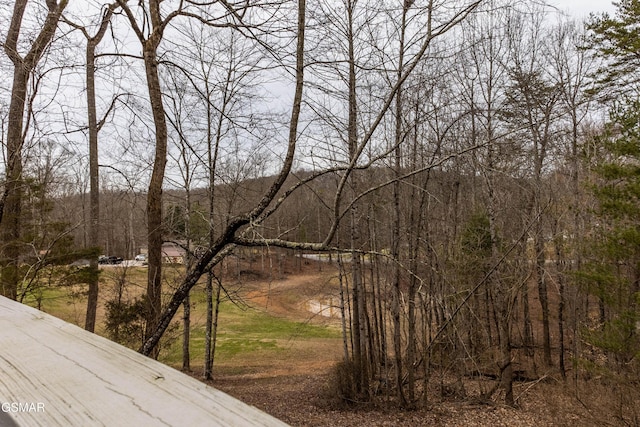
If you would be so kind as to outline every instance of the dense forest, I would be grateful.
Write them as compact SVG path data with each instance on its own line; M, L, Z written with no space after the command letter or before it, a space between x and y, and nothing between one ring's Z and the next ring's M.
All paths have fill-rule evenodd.
M640 416L636 404L640 374L640 103L638 92L640 0L620 0L615 15L593 15L585 22L576 22L541 2L501 0L412 1L326 0L191 1L181 0L114 1L18 0L0 3L1 70L0 107L4 171L0 196L0 266L2 295L21 301L51 276L53 267L69 270L54 277L82 284L88 296L86 330L94 331L100 283L98 255L113 255L130 259L143 249L148 256L142 353L157 357L158 343L197 282L204 279L211 301L221 294L213 272L228 256L249 247L270 247L288 251L340 255L343 283L341 304L345 341L339 393L349 401L373 401L384 382L384 395L403 408L419 407L428 400L427 386L437 367L448 366L453 375L494 377L496 386L483 392L514 406L513 381L554 376L568 383L604 377L618 397L620 420L637 425ZM187 252L184 278L170 291L164 288L162 244L177 243ZM89 259L89 268L67 267L79 259Z

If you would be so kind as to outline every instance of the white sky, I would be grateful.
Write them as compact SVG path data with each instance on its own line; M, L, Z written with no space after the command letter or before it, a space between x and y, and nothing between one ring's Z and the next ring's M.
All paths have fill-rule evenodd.
M549 3L557 7L561 10L567 12L579 20L587 17L590 12L608 12L612 15L615 11L615 7L613 5L611 0L548 0Z

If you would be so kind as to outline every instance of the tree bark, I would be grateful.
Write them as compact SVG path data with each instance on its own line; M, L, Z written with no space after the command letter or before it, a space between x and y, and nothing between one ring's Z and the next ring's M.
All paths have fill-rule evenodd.
M86 65L87 104L89 139L89 164L90 186L90 205L89 238L88 247L99 247L99 182L98 149L98 137L95 88L95 48L97 43L92 40L88 40L86 50ZM99 291L98 262L97 258L91 258L89 267L93 273L90 278L88 289L87 302L87 308L85 320L85 328L87 331L94 332L96 319Z
M18 291L20 246L19 241L21 234L21 210L23 189L22 176L22 151L25 133L23 127L29 77L53 38L61 15L69 0L47 1L48 13L42 28L34 40L28 52L22 57L18 51L18 41L24 13L29 0L16 0L4 47L5 52L12 62L14 67L12 91L9 109L6 148L5 188L0 198L0 227L5 247L2 253L2 263L3 267L0 290L3 296L16 300Z
M356 390L360 398L368 399L369 381L368 350L367 341L365 290L363 284L362 262L359 252L352 251L352 282L353 304L352 329L354 348L353 354L355 369ZM349 157L349 162L353 164L357 159L358 134L357 127L358 112L357 105L355 59L354 44L354 27L355 1L348 0L346 9L348 21L347 25L348 61L349 68L348 73L348 120L347 137ZM357 205L353 204L350 211L350 233L352 249L360 249L361 239L359 227L359 210ZM358 179L353 173L350 178L350 185L355 194L358 187Z
M95 50L105 34L115 7L115 3L108 7L103 15L100 27L95 36L90 37L84 28L81 29L87 40L85 60L87 93L87 110L89 141L89 164L90 186L90 213L88 246L92 248L99 248L99 172L98 149L98 135L99 129L96 106L95 73ZM91 258L90 263L91 274L88 289L87 308L85 320L85 329L91 332L95 331L95 326L99 292L99 272L97 258Z
M144 46L144 58L148 89L155 127L155 152L153 168L147 196L148 244L148 266L147 289L148 308L146 323L146 339L157 328L162 308L161 296L162 292L162 248L163 240L162 225L162 188L167 157L167 128L162 97L156 54L157 44L147 41ZM153 356L157 358L157 348Z
M188 292L197 282L200 277L216 265L231 251L236 234L241 227L251 223L266 211L282 187L292 168L298 135L298 126L301 109L304 83L304 52L306 0L298 0L298 12L296 58L296 82L289 131L287 152L281 168L274 181L253 209L248 213L234 217L225 227L216 239L198 259L182 283L174 292L170 300L159 319L154 330L149 329L144 343L139 351L146 355L151 355Z
M401 231L400 178L402 174L402 119L403 111L402 98L403 88L401 84L397 90L395 99L394 161L393 171L395 179L393 185L393 212L391 246L391 255L396 262L393 268L392 288L393 292L392 305L393 341L397 397L402 407L407 406L407 400L404 393L404 366L402 354L401 300L403 300L401 286L400 249ZM404 41L406 25L407 2L404 2L400 31L399 62L396 76L399 81L403 73L404 57Z

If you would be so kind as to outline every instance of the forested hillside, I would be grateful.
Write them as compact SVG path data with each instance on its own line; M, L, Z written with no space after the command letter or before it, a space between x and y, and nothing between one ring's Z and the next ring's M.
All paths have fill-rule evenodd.
M129 258L145 253L146 290L139 300L129 302L142 324L142 354L158 357L158 345L168 328L189 328L190 291L204 282L208 305L205 371L210 368L215 346L216 308L225 290L217 274L224 260L260 248L339 260L343 350L335 393L348 402L391 402L399 408L421 408L430 401L433 381L440 381L442 393L467 397L466 379L484 377L493 385L472 392L475 399L515 406L514 382L556 381L576 391L589 382L610 390L617 407L615 423L637 425L640 370L640 103L638 92L640 0L620 0L615 15L595 14L578 23L542 2L499 0L412 1L199 1L181 0L115 1L20 0L0 3L2 167L0 202L0 294L22 301L52 283L79 286L87 299L85 328L94 332L101 282L99 255ZM185 252L179 278L167 266L163 246L169 243ZM168 288L168 276L179 283Z

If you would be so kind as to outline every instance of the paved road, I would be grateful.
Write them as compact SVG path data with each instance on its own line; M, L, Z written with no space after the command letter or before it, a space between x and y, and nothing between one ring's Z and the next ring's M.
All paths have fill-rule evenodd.
M101 269L102 268L121 267L147 266L145 265L147 264L142 261L128 260L124 260L122 263L118 264L100 264Z

